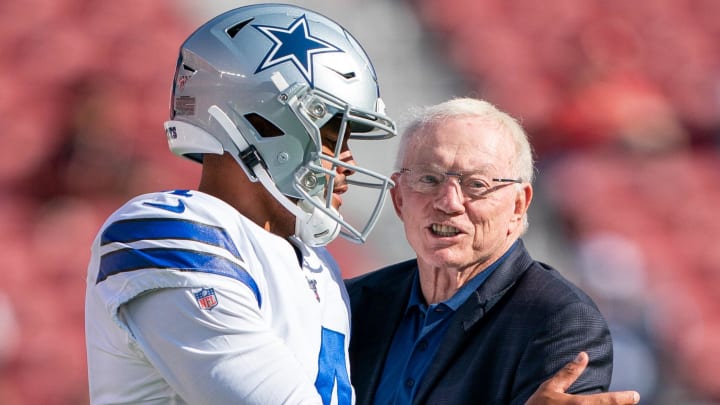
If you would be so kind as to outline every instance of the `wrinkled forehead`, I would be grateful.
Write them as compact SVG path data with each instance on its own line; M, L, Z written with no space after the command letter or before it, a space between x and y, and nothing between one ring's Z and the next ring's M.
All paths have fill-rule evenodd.
M515 155L515 147L511 137L497 125L490 121L477 117L457 117L427 125L418 129L410 136L403 160L405 165L429 165L458 170L481 170L485 168L502 170L511 168Z

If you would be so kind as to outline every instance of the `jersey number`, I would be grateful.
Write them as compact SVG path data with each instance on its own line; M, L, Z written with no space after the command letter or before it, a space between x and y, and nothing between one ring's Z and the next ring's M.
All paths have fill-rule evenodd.
M345 335L329 329L322 328L322 341L318 363L318 374L315 383L316 388L322 399L324 405L330 404L334 386L337 382L337 396L339 405L347 405L351 404L352 394L352 390L346 366L345 350L344 345Z

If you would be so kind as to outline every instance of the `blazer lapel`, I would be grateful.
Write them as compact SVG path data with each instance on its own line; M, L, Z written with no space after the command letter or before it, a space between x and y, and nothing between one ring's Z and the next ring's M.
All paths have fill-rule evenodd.
M410 266L404 266L403 271L396 271L393 276L384 280L382 284L367 288L363 293L366 306L361 312L365 319L358 323L366 326L366 330L359 331L351 330L351 336L362 336L362 347L356 352L357 360L364 366L355 368L350 380L360 382L366 387L357 387L357 405L371 404L374 398L365 394L375 392L379 383L384 363L396 329L406 309L411 284L416 268L414 259Z

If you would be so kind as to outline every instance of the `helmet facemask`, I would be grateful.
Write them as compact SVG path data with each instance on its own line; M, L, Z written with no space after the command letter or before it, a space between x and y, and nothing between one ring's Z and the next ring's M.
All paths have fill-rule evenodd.
M309 89L305 96L299 98L297 103L290 102L290 107L305 125L317 148L304 165L300 166L295 173L294 190L302 196L298 204L306 210L311 206L315 210L319 210L327 220L338 224L337 228L328 227L348 240L358 243L363 243L374 226L383 207L387 192L394 184L388 177L340 159L347 138L358 140L373 140L389 138L395 134L394 124L385 117L372 112L355 109L326 93ZM332 205L338 168L342 172L349 171L353 174L346 177L345 181L349 186L367 188L366 192L376 192L375 203L361 226L353 225L346 221ZM337 137L332 155L322 153L322 137L319 122L337 127ZM321 235L316 235L312 238L324 239ZM328 240L324 244L335 238L337 233ZM354 127L361 131L353 131ZM298 228L304 226L299 223Z
M392 121L379 114L354 108L325 92L309 89L307 85L297 85L280 92L277 98L288 106L303 125L312 142L306 153L306 160L293 172L292 193L279 190L275 181L261 182L280 203L296 216L296 236L311 246L324 246L339 235L352 242L364 243L380 215L388 190L395 185L390 178L360 166L341 160L345 138L363 140L385 139L394 136L396 130ZM346 183L353 187L362 187L376 193L375 202L361 225L352 225L332 205L338 168L350 170L352 175L346 177ZM320 127L326 125L337 126L337 139L331 155L323 153L323 141ZM353 181L353 177L362 177L362 180ZM358 128L362 131L353 132L351 128Z

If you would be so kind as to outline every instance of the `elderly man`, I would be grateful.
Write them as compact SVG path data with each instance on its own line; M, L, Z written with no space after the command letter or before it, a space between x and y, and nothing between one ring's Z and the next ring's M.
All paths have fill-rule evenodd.
M359 404L524 404L541 384L568 364L583 350L590 356L587 369L569 389L569 393L599 393L609 389L612 367L612 342L607 324L590 298L548 265L533 260L520 239L527 227L527 211L532 199L533 162L531 148L524 130L514 119L485 101L466 98L450 101L419 111L402 138L397 161L398 171L392 176L397 185L391 192L394 209L404 225L406 237L418 257L348 281L352 309L351 370ZM638 399L635 393L627 392L575 398L610 403L635 403Z

